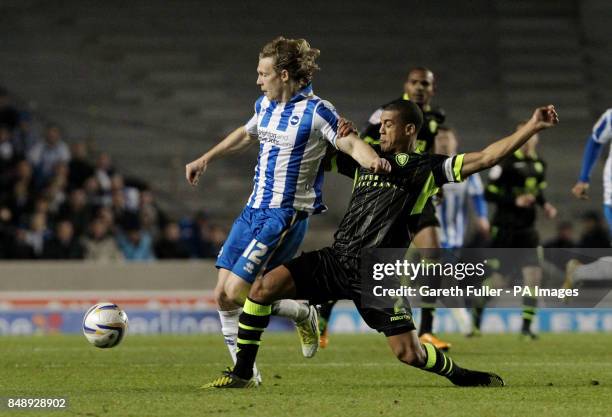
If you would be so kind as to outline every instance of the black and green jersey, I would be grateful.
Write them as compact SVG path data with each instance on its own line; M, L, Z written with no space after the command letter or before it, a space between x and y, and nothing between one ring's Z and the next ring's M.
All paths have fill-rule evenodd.
M432 153L439 126L445 122L445 113L443 109L438 107L433 107L428 105L420 109L423 111L424 121L423 125L417 136L417 140L415 146L415 153ZM384 107L384 104L372 114L362 132L361 135L366 142L373 144L378 144L380 137L379 131L381 126L380 119ZM408 100L407 94L401 98Z
M489 174L490 182L486 188L485 193L486 199L497 206L492 222L495 227L502 228L523 229L533 227L535 222L537 205L543 206L546 201L543 192L547 185L545 179L546 163L535 155L525 155L521 150L517 150L513 155L507 157L498 165L492 168ZM537 204L527 207L517 207L515 201L518 195L529 194L535 196Z
M357 171L349 207L334 237L332 248L336 253L351 257L359 257L362 249L386 247L408 247L411 239L408 227L408 218L412 215L420 214L428 199L445 183L461 181L460 171L463 163L463 154L450 157L442 155L409 153L381 154L379 148L375 147L378 153L392 164L392 171L388 174L374 174L368 170L358 166L349 156L342 153L337 155L334 166L339 172L348 173Z

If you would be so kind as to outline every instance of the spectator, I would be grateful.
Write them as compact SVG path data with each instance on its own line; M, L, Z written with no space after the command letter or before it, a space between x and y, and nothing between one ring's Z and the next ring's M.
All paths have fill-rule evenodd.
M34 202L32 211L31 215L37 214L41 214L45 216L47 222L47 226L52 225L54 222L53 215L50 210L50 205L48 200L43 196L38 196Z
M558 224L557 229L557 233L555 237L545 242L543 246L546 248L573 248L577 246L573 239L573 235L574 231L572 222L567 221L563 221Z
M111 187L111 178L114 174L114 170L110 156L108 153L101 153L96 160L95 175L102 193L110 195Z
M578 246L582 248L610 248L610 237L608 234L607 228L604 224L601 216L595 211L588 211L582 216L583 226L583 232Z
M111 179L111 195L113 196L119 192L123 194L123 198L124 204L126 209L132 212L136 212L139 208L139 191L136 187L130 186L126 186L125 181L123 176L119 174L114 174Z
M86 142L76 142L71 145L71 159L68 167L69 169L69 176L68 181L70 189L78 188L82 188L85 180L93 176L95 172L93 165L88 160L88 150Z
M13 133L12 139L16 155L21 159L26 157L30 150L37 141L31 125L31 115L26 111L21 111L19 117L19 126Z
M74 226L75 235L78 237L82 236L85 232L92 216L92 212L91 208L87 203L87 196L82 188L76 188L70 193L69 200L62 205L58 213L58 218L63 219L70 220Z
M12 221L12 214L9 208L4 206L0 206L0 259L5 259L10 257L10 253L11 249L14 245L14 236L15 232L14 227Z
M227 232L223 227L214 224L210 226L210 235L209 233L210 240L214 248L215 253L215 257L216 257L224 243L227 238Z
M14 150L14 148L11 142L11 135L10 131L6 125L0 125L0 191L6 190L13 182L13 171L18 159Z
M29 184L24 181L19 181L14 184L12 192L8 199L8 204L9 208L16 218L16 222L24 224L27 223L27 219L24 219L25 214L31 211L34 203L33 198L33 194L29 192Z
M105 220L101 218L96 218L89 224L89 233L87 237L83 239L83 243L85 250L85 259L101 262L116 261L123 260L123 256L109 230L109 226Z
M61 220L56 227L56 236L48 241L44 244L43 259L54 259L58 260L62 259L66 260L71 259L84 259L84 249L80 242L74 235L74 229L72 223L67 220Z
M0 125L0 175L4 176L8 174L9 170L13 167L16 161L16 157L13 145L11 141L11 132L7 125Z
M164 229L162 238L158 240L155 246L155 254L158 259L182 259L189 258L190 254L188 248L180 239L180 230L178 224L175 222L168 222Z
M115 233L114 226L115 228L115 220L113 212L110 207L100 207L97 212L96 218L97 217L98 218L105 223L108 229L111 233Z
M211 233L211 227L208 219L208 215L202 211L198 211L193 219L187 218L182 219L180 224L181 228L181 237L186 242L193 257L202 258L215 258L218 252L210 237Z
M131 261L147 261L154 260L151 235L147 232L141 230L140 222L137 216L132 214L123 219L123 227L124 233L120 233L118 237L119 246L126 260Z
M68 171L67 164L63 163L58 163L55 167L53 176L43 190L43 194L49 201L50 209L53 213L57 213L62 205L66 200L66 194L68 182Z
M139 211L143 229L149 231L154 236L158 235L160 230L164 229L168 221L166 214L160 209L155 201L154 195L149 189L144 189L140 191Z
M30 222L30 228L25 233L24 239L25 243L33 249L33 254L36 259L43 255L44 243L49 233L47 227L47 217L45 213L41 212L37 212L32 215Z
M68 163L70 159L70 152L67 146L62 139L62 133L58 125L51 124L46 127L44 141L39 142L33 146L28 155L28 159L32 164L34 168L35 176L39 185L45 184L55 171L55 166L59 163Z
M114 220L118 224L123 224L126 218L133 213L128 210L126 205L124 193L120 190L115 190L112 194L112 199L110 208L112 212Z
M93 176L88 178L84 181L83 188L86 194L87 201L90 206L94 207L109 206L111 202L109 197L106 201L102 194L97 180L95 176Z
M24 229L17 229L15 233L15 237L13 245L9 251L9 258L14 259L35 259L36 255L34 249L28 240L28 231Z
M543 244L545 259L556 266L561 271L565 270L565 266L569 260L573 257L572 253L558 249L564 249L575 248L576 244L573 238L573 233L574 231L572 222L564 221L557 224L557 235Z

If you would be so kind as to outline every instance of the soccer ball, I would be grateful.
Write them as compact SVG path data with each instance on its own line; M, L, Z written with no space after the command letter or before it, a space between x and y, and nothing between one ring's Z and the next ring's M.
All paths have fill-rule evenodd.
M95 305L90 308L85 315L83 321L83 332L88 341L93 345L100 348L111 348L119 344L126 335L128 328L128 318L126 313L115 304L107 302L103 302Z

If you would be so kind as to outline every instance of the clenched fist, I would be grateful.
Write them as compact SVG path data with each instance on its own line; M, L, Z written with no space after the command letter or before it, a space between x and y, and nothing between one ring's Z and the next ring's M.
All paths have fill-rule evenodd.
M534 112L529 122L534 125L537 130L541 130L549 128L559 123L559 118L557 113L553 105L548 105L548 106L537 108Z

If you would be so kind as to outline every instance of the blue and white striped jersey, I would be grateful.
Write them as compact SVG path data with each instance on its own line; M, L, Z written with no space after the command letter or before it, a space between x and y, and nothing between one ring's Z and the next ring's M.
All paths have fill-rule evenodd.
M588 140L584 154L582 168L580 175L579 180L585 182L589 182L590 178L590 174L594 165L597 160L602 147L607 143L612 142L612 108L608 108L601 116L594 126L591 135ZM611 145L608 157L605 164L603 177L604 189L604 204L608 205L612 205L612 147Z
M464 243L464 237L469 218L467 215L467 196L472 198L475 211L479 217L487 217L487 208L484 196L484 187L480 176L476 173L468 177L466 181L458 183L448 183L443 186L443 198L441 203L436 206L437 215L441 225L441 246L444 248L461 248Z
M338 114L330 103L314 95L312 91L313 86L309 85L300 91L289 101L285 103L269 100L263 95L255 102L255 113L245 126L249 134L261 141L257 164L255 170L253 191L246 206L253 208L293 208L311 213L319 213L326 209L322 200L323 168L320 162L326 153L327 141L336 146L336 138L338 122Z

